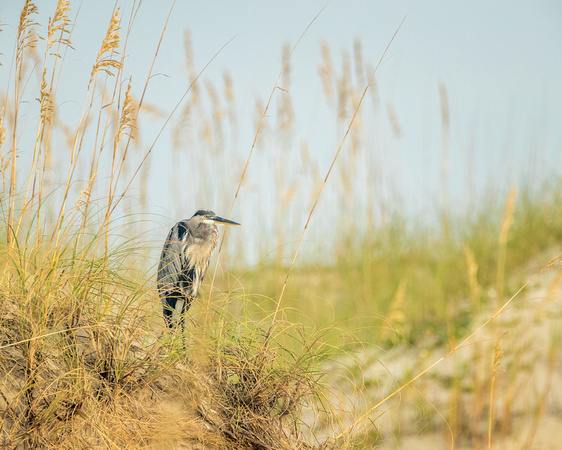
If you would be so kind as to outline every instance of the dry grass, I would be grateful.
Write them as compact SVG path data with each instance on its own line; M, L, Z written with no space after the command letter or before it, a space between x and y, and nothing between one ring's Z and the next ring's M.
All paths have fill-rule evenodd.
M306 359L285 354L282 347L274 345L264 353L262 328L246 329L239 322L223 323L230 331L221 331L220 341L212 338L195 340L194 336L204 336L201 327L192 322L186 353L182 348L182 338L171 336L159 341L152 323L155 311L137 309L140 305L153 300L153 294L140 288L131 280L114 278L119 270L100 260L100 266L81 274L78 267L73 267L72 274L81 275L79 279L35 280L24 299L15 297L20 285L2 294L0 366L4 376L0 388L2 408L1 433L3 445L10 448L84 448L113 446L129 448L200 444L221 448L303 448L307 446L301 432L301 408L320 391L317 372L312 372L310 354ZM48 311L35 311L25 300L43 296L38 287L43 285L50 292L52 282L58 283L57 294L49 296ZM84 293L81 282L89 286Z

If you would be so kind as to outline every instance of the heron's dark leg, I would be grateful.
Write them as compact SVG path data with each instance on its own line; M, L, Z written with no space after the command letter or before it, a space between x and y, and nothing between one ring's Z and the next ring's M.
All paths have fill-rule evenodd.
M185 315L189 309L192 301L192 297L186 297L182 300L184 300L180 317L181 327L183 333L185 329Z
M187 298L184 298L183 301L182 309L180 315L179 321L180 321L182 333L184 332L185 328L185 314L189 308L189 306L187 306L188 300Z
M177 298L178 297L168 296L163 300L163 313L165 325L170 329L174 327L173 318L173 312L175 309Z

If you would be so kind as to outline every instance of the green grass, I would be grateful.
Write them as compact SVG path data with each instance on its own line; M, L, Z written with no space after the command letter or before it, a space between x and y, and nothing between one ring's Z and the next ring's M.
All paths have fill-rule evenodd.
M512 295L531 274L556 255L562 241L562 231L558 225L562 219L561 195L562 187L559 180L552 180L533 192L524 188L516 200L512 226L508 234L505 263L501 264L499 236L503 224L505 199L488 197L451 221L451 236L445 236L437 230L412 226L399 216L386 228L374 229L360 239L348 244L331 265L300 266L290 279L284 303L288 319L312 326L323 327L335 324L357 336L363 343L393 345L399 342L416 344L427 340L435 345L456 341L474 326L473 317L486 306L495 306L499 264L506 275L503 284L504 298ZM287 270L273 264L240 273L240 280L248 292L259 292L274 300ZM271 311L274 304L265 300L259 304L264 315ZM470 275L471 260L475 271Z

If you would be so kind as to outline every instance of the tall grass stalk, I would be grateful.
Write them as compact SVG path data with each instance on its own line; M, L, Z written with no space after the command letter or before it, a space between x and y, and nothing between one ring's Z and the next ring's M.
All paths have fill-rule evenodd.
M497 277L496 294L498 303L501 303L503 299L504 283L508 236L514 220L514 214L516 202L516 189L512 188L509 193L506 201L504 215L500 233L499 236L499 249L498 256Z
M496 342L494 353L493 363L492 368L492 375L490 389L490 401L488 421L488 449L491 449L492 445L493 414L494 398L494 392L496 377L497 373L503 357L503 351L501 345L501 338L498 338Z
M33 48L36 41L33 28L36 24L33 20L33 14L37 13L37 8L31 0L26 0L20 15L20 19L16 46L14 88L14 102L12 135L12 140L11 159L10 163L11 169L9 189L9 197L7 222L8 230L7 238L9 249L14 238L14 219L16 204L16 199L17 175L16 165L18 154L18 137L17 135L20 105L23 88L23 77L26 49Z

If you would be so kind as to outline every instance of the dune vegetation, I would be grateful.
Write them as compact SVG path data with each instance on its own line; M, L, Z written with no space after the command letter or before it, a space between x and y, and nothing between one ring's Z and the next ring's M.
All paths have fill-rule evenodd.
M142 214L149 194L143 190L159 140L148 144L139 140L141 115L157 114L143 98L152 76L150 69L139 92L124 74L126 47L130 31L115 9L83 93L76 125L63 122L57 101L67 53L74 50L70 3L60 0L43 35L38 34L35 3L26 1L21 12L13 63L2 62L1 71L10 70L10 84L1 91L0 139L1 207L0 264L0 445L4 448L252 448L256 449L409 447L480 448L499 442L528 448L541 442L554 445L549 432L562 418L548 413L550 395L560 376L559 288L562 281L558 257L562 235L562 183L560 179L534 180L498 195L491 190L460 211L435 212L434 226L419 225L410 216L391 211L372 216L363 230L336 223L338 240L329 245L329 259L300 261L298 254L306 229L278 224L268 258L254 264L235 263L245 247L230 232L209 270L199 299L189 312L185 335L165 333L155 283L155 257L162 242L149 235L147 224L159 220ZM334 143L334 160L325 174L309 166L312 206L306 210L310 221L325 186L337 185L346 199L360 195L351 181L363 145L362 102L371 99L376 65L365 78L335 71L327 46L320 46L324 61L319 76L343 139ZM190 86L183 110L162 113L165 123L175 112L181 125L197 114L205 145L218 147L235 122L229 114L207 114L207 105L228 105L233 81L225 74L223 87L201 86L186 38ZM278 125L267 136L286 141L293 119L289 94L277 106ZM280 201L278 213L291 209L296 181L284 175L284 166L275 182ZM260 145L271 98L257 102L255 145ZM235 203L252 157L251 150L238 186L218 186ZM291 48L285 47L280 79L289 82ZM283 253L290 234L301 238L290 258ZM180 125L173 130L176 147L191 138ZM358 43L354 50L356 66L367 72ZM307 148L299 148L306 166ZM211 151L204 158L218 158Z

